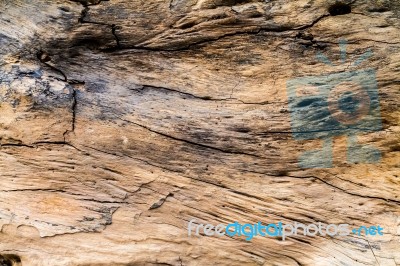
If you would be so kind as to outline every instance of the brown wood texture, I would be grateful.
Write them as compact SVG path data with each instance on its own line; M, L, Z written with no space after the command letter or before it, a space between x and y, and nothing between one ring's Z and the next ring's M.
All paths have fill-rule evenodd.
M400 266L400 5L398 1L360 0L337 2L333 0L170 0L93 0L70 1L64 0L0 0L0 265L283 265L371 265ZM368 69L376 69L382 130L360 134L357 141L377 147L383 155L379 163L350 163L346 158L347 136L335 137L333 143L333 168L302 169L297 162L301 153L321 146L321 140L296 140L292 133L287 81L301 77ZM283 241L277 238L257 237L247 242L243 237L188 236L187 224L192 218L204 224L274 222L329 223L372 226L379 224L384 228L383 236L295 236ZM339 41L347 40L347 61L341 63ZM372 53L370 58L356 67L351 64L370 49ZM333 62L332 67L317 60L317 53L322 53Z

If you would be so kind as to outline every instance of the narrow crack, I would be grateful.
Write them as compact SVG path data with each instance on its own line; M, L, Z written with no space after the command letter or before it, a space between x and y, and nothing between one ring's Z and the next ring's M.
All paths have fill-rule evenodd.
M77 93L76 89L72 88L72 98L71 111L72 115L71 120L71 129L67 129L63 134L64 142L62 143L66 143L66 137L70 132L74 132L75 130L76 118L77 100Z
M89 10L89 7L85 6L84 5L84 9L81 11L81 15L78 20L79 23L85 23L84 19L86 16Z
M376 262L377 262L377 265L380 266L380 264L376 256L370 243L368 239L365 239L368 244L369 248L371 251L374 257Z
M72 112L72 131L73 133L75 129L76 119L76 114L77 104L77 100L76 89L73 88L72 99L73 97L72 108L71 106Z
M94 202L98 203L107 204L126 204L126 202L124 200L120 201L110 201L102 200L98 200L91 198L78 198L78 200Z
M107 2L110 0L99 0L95 1L91 0L71 0L69 1L75 2L79 2L81 5L85 7L98 5L102 3L100 2Z
M382 200L388 202L395 203L396 205L400 204L400 202L399 200L389 199L381 197L375 196L364 195L348 191L342 188L332 184L326 181L319 177L313 176L309 176L311 177L303 177L306 178L314 178L325 184L341 191L349 195L355 196L363 198L367 198L371 199ZM300 177L290 176L288 177L298 178Z
M56 67L48 63L51 59L50 58L45 52L41 51L39 51L36 55L40 62L42 63L56 72L57 72L63 76L63 80L61 81L68 82L68 79L64 72Z
M104 1L109 1L107 0L101 0L94 4L86 4L86 5L81 1L80 0L81 3L84 7L84 9L82 10L80 18L78 20L79 23L87 24L91 24L102 25L107 26L111 28L111 33L114 37L116 42L116 47L119 48L120 46L120 40L117 35L116 33L117 27L115 24L110 24L101 22L89 21L85 20L85 18L87 15L90 9L89 6L97 5Z
M175 89L164 87L150 85L144 84L141 89L130 89L131 91L135 91L140 92L143 90L148 89L161 90L179 94L187 96L191 98L196 99L207 101L224 102L233 102L232 104L237 104L254 105L258 105L279 104L286 104L286 102L272 102L268 101L258 102L247 102L237 98L232 97L226 98L214 98L210 96L201 96L186 92ZM232 101L238 101L239 103L235 102Z
M84 81L70 80L68 78L64 72L60 69L48 63L51 59L49 55L42 51L37 52L37 57L39 60L41 62L52 69L58 72L64 77L63 82L66 82L71 85L78 84L82 84L86 83ZM72 105L71 110L72 108L72 122L71 131L74 132L75 128L76 115L77 99L76 89L75 89L71 86L73 91L72 92ZM71 130L67 130L63 133L64 143L65 143L66 136L70 131Z
M139 123L123 119L124 118L118 117L116 117L122 121L133 124L137 126L147 130L151 132L170 139L181 142L200 147L217 151L228 154L244 155L254 157L260 159L267 159L263 157L256 154L254 154L243 152L235 151L231 151L216 147L205 144L199 143L189 140L169 135L165 133L154 130L144 125L139 124Z
M84 11L80 19L79 20L80 23L87 24L103 25L104 26L110 27L111 31L112 36L113 35L116 42L116 47L114 47L111 49L120 49L121 45L120 44L120 40L116 33L116 30L119 28L114 24L109 24L101 22L87 21L84 20L84 16L85 18L87 11L88 13L88 9L84 9ZM106 48L106 49L110 49L110 48ZM104 48L103 50L105 50Z
M311 23L307 25L302 26L297 28L292 29L294 30L303 30L311 28L321 21L323 19L327 17L329 17L332 15L328 14L323 14L323 15L319 17Z
M30 145L19 143L7 143L1 144L0 142L0 148L5 147L20 147L35 148L35 147Z
M42 188L32 189L34 188L30 189L29 188L25 189L16 189L4 190L0 190L0 192L27 192L25 191L34 192L40 191L53 192L58 192L62 193L66 192L64 190L56 189L46 189Z
M227 101L230 99L220 98L214 98L207 96L199 96L191 93L185 92L170 88L164 87L155 86L151 85L142 85L142 88L140 89L131 89L129 90L141 92L143 90L149 89L160 90L176 93L183 95L188 96L191 98L209 101Z
M112 29L112 33L116 41L117 45L117 47L120 47L120 42L119 38L116 33L117 26L114 24L111 25Z
M68 146L78 151L83 152L84 152L73 145L67 142L63 141L37 141L39 142L35 142L31 145L20 143L8 143L0 144L0 148L7 147L18 147L33 148L37 148L37 146L46 145L55 145Z
M168 195L166 195L166 196L162 198L158 201L157 202L152 204L152 206L150 206L149 210L151 210L159 208L164 204L168 197L172 197L173 195L173 193L168 193Z

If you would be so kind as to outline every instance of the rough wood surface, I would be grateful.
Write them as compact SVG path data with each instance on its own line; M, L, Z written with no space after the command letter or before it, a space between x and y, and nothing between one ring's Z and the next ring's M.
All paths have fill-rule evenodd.
M0 264L9 265L315 265L400 265L400 78L400 5L398 1L380 0L343 1L336 8L333 0L264 1L248 0L109 0L51 0L0 0L0 226ZM382 152L382 160L376 164L351 164L346 159L346 136L334 138L334 167L325 169L301 169L297 161L301 153L320 146L320 140L297 140L293 138L286 81L296 78L366 68L376 69L383 129L359 136L359 142L374 145ZM239 237L187 237L187 222L194 218L203 223L219 223L268 221L346 223L357 226L379 224L385 229L382 237L309 237L299 236L283 241L273 238L255 238L249 242ZM339 39L347 39L347 62L340 64ZM371 48L372 57L354 68L351 64ZM324 53L335 65L330 66L316 60L317 53Z

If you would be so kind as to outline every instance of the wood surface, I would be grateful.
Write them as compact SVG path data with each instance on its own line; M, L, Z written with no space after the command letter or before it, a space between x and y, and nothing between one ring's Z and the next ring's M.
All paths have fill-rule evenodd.
M395 266L400 263L400 2L386 0L358 0L337 2L333 0L170 0L79 0L0 0L0 265L178 265L318 265L372 265ZM333 168L302 169L297 158L305 151L321 147L321 140L296 140L292 133L287 84L291 79L364 69L375 69L383 130L358 135L359 142L377 147L383 153L380 162L351 164L346 158L347 137L334 137ZM330 223L345 223L355 226L380 224L384 229L384 235L375 237L353 236L295 236L283 241L277 238L257 237L247 242L243 237L188 236L187 225L191 219L212 224L271 222ZM347 61L341 63L339 43L342 39L347 41ZM374 52L370 58L356 67L351 65L368 50ZM334 63L331 67L316 59L317 53L322 53Z

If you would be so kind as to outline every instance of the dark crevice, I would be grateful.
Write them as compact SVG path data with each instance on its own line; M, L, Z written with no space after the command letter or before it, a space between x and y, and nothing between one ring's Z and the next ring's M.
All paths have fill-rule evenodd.
M103 25L111 28L111 33L113 36L116 42L116 47L119 48L120 46L120 42L119 38L116 33L117 26L114 24L111 25L109 24L99 22L95 22L85 21L81 23L95 24L100 25Z
M85 23L84 19L86 16L89 10L89 9L86 5L85 8L82 10L80 18L78 20L79 23Z
M66 137L68 133L73 132L75 131L76 119L77 100L77 93L76 89L72 88L72 98L71 111L72 115L71 122L71 129L66 130L63 134L64 142L62 143L66 143Z
M98 1L92 1L92 3L90 4L85 5L87 6L93 6L101 4L103 2L107 2L111 0L100 0Z
M162 198L157 202L153 204L151 205L153 206L150 206L149 210L151 210L159 208L164 204L168 197L172 197L173 195L174 194L170 193L169 194Z
M283 255L296 263L296 266L305 266L303 264L298 261L295 257L283 254Z
M120 47L120 41L116 33L117 26L114 24L111 25L112 29L112 33L116 41L117 45L117 47Z
M252 0L221 0L223 1L218 1L221 3L214 5L217 6L233 6L240 5L253 2Z
M348 4L342 3L338 2L340 3L336 3L331 6L330 6L328 10L331 16L335 16L348 14L351 13L352 10L350 5Z
M77 100L76 91L77 90L73 89L72 97L73 99L72 106L71 110L72 108L72 131L73 133L75 129L76 117Z
M67 77L64 73L64 72L52 65L47 62L51 61L51 57L49 55L42 51L40 51L37 53L37 57L41 63L45 64L48 67L57 72L63 76L63 80L61 81L68 82L68 78Z
M22 265L21 263L21 259L18 255L12 254L0 254L0 266L18 266Z
M37 58L43 63L45 63L51 61L51 57L46 53L42 51L39 51L37 54Z
M81 4L82 4L82 6L86 7L91 6L98 5L102 2L108 1L110 0L70 0L73 2L77 2Z
M101 3L103 1L98 1L92 4L85 4L82 2L88 2L86 1L80 1L85 8L82 10L80 18L78 20L79 24L80 23L94 24L107 26L111 28L111 32L114 37L116 41L116 47L120 48L120 41L116 33L117 26L114 24L110 24L101 22L89 21L85 20L85 18L87 15L90 9L89 6L97 5ZM109 1L107 0L102 0L105 1Z
M39 51L37 54L37 58L43 63L55 71L59 72L64 78L63 81L66 82L71 85L80 84L85 84L85 82L83 81L73 80L69 80L63 71L47 62L51 61L51 57L43 51ZM74 132L75 128L76 115L77 99L77 94L76 90L72 87L72 108L71 106L72 114L72 122L71 131ZM71 132L68 130L66 131L65 131L63 135L64 139L64 144L65 142L65 137L68 132Z
M119 201L110 201L102 200L98 200L91 198L79 198L79 200L86 201L94 202L98 203L111 204L123 204L124 202L123 200Z
M379 6L375 7L372 7L367 10L370 12L375 12L380 13L387 12L391 10L390 7L386 6Z
M34 146L20 143L3 143L5 144L0 144L0 148L3 147L19 147L34 148Z
M80 20L80 23L87 24L92 24L106 26L110 28L111 29L111 33L113 36L116 42L116 46L114 47L102 49L99 50L116 49L120 49L120 40L116 32L116 30L119 28L114 24L109 24L101 22L88 21ZM87 40L88 44L90 44L95 47L98 45L99 41L96 39L90 39L92 40ZM86 42L84 41L79 41L83 44Z
M327 14L325 14L319 17L311 23L307 25L302 26L297 28L292 29L295 30L302 30L300 31L311 28L321 21L323 19L327 17L329 17L329 15Z

